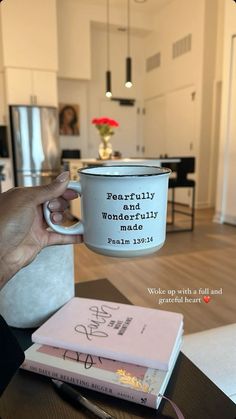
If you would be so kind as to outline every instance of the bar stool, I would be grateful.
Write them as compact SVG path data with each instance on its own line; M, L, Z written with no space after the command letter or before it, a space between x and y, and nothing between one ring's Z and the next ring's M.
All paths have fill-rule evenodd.
M195 173L195 157L179 157L180 162L176 163L162 163L162 166L170 168L172 172L176 172L176 178L169 178L169 187L172 191L170 203L171 207L171 221L166 224L175 226L175 214L178 213L190 217L190 227L186 228L180 228L170 229L166 232L177 232L192 231L194 230L195 212L195 190L196 184L195 180L189 179L187 177L188 173ZM183 210L176 207L175 192L177 188L190 188L192 197L191 204L191 211L187 212Z
M5 174L3 173L2 172L4 168L4 165L0 165L0 194L2 191L1 182L5 180Z

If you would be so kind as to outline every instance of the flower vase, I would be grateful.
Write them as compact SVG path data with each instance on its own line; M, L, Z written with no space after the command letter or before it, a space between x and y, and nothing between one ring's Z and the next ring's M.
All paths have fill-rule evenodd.
M101 138L101 142L99 146L99 159L102 160L106 160L111 159L112 155L112 146L110 142L110 140L111 136L109 135L105 136L102 136Z

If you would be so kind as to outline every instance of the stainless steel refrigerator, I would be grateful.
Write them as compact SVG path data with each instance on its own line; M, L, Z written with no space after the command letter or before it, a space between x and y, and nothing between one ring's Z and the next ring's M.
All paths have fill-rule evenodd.
M57 108L52 107L15 105L10 107L10 119L11 135L15 186L35 186L49 183L57 176L60 171L60 159L61 155L59 143L58 118Z

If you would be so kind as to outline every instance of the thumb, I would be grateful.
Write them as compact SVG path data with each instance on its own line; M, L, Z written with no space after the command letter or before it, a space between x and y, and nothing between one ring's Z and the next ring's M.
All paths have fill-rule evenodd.
M60 196L64 193L67 188L67 187L69 180L69 171L65 172L63 172L51 183L47 185L42 186L38 186L36 190L36 196L37 204L41 204L49 200L51 200Z

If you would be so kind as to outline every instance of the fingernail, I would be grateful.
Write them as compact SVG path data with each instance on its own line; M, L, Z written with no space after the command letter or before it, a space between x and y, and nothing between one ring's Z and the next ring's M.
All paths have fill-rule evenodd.
M58 209L58 203L53 201L50 201L48 205L48 207L50 210L54 210Z
M71 199L75 198L79 198L77 197L79 196L77 192L70 190L71 194Z
M52 218L55 223L62 221L63 217L62 214L58 213L56 213L52 215Z
M67 172L62 172L61 174L57 176L56 180L57 182L61 182L61 183L66 181L69 180L69 171L65 171Z

